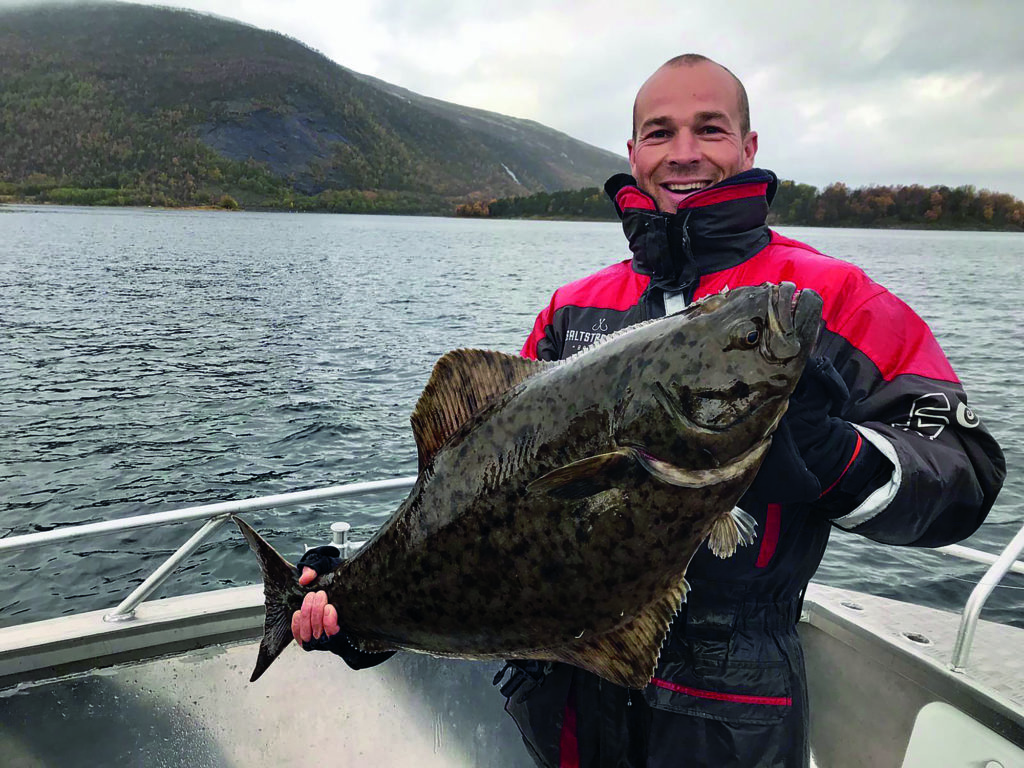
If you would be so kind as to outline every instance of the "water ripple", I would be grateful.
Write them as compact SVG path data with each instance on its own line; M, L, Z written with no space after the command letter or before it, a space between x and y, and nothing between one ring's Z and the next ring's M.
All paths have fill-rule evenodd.
M553 288L629 255L615 224L475 221L421 218L34 208L13 207L4 216L0 248L0 484L1 537L232 499L415 473L417 460L408 418L438 356L458 346L517 351ZM978 410L1005 447L1012 473L989 523L968 543L993 552L1013 535L1024 507L1024 439L1016 390L1024 372L1019 316L1024 239L1018 235L789 229L785 232L858 264L908 301L935 330ZM178 524L21 552L0 558L0 625L112 606L197 528ZM854 537L835 535L819 574L821 581L946 607L959 607L979 569L926 552L876 545ZM356 538L368 538L399 503L402 492L250 514L249 518L286 554L324 538L329 521L350 519ZM179 594L258 580L256 563L236 533L223 528L164 588L162 595ZM986 616L1019 617L1024 599L998 589Z

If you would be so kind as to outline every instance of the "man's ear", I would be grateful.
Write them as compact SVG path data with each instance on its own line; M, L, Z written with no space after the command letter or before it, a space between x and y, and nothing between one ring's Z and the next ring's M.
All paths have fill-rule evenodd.
M754 167L754 162L758 147L758 134L754 131L750 131L744 139L743 151L744 157L743 166L743 170L749 170Z

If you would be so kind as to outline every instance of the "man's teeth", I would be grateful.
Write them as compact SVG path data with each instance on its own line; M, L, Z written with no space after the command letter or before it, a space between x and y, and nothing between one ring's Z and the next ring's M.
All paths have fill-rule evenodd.
M686 192L695 191L704 188L708 184L705 182L694 182L696 183L684 184L667 184L666 187L669 191L676 192Z

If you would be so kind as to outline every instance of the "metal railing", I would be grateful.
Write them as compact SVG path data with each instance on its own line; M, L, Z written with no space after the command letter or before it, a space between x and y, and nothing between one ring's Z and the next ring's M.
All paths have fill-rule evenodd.
M964 672L981 610L991 593L1009 571L1022 572L1021 563L1016 560L1024 550L1024 527L1022 527L998 557L994 558L990 567L972 591L963 609L950 665L954 672Z
M95 523L63 527L49 531L0 538L0 554L96 535L204 519L204 525L158 567L115 608L103 618L108 621L127 621L133 619L135 608L158 589L185 559L220 528L233 515L253 511L301 505L310 503L408 488L414 485L416 476L355 483L310 490L192 507ZM955 671L962 672L966 664L981 611L990 594L1008 572L1024 574L1024 563L1017 559L1024 551L1024 526L998 556L959 545L944 546L935 550L963 559L989 565L989 569L974 588L963 609L950 667ZM348 523L337 523L331 526L335 542L342 549L342 557L361 544L348 541Z
M164 562L112 611L103 618L108 621L124 621L133 619L135 608L161 586L180 564L211 536L233 515L253 511L301 505L310 503L411 487L415 482L416 476L385 480L363 482L186 508L95 523L63 527L51 531L0 538L0 552L21 550L84 537L196 520L205 520L203 527L190 538Z

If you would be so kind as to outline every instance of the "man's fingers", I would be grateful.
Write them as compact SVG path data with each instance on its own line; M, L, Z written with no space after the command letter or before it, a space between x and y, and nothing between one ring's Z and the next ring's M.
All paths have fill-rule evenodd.
M324 610L327 604L327 596L325 591L318 591L313 594L313 606L310 614L312 635L314 638L319 639L323 632L323 628Z
M337 610L329 604L326 592L318 591L305 594L300 610L293 613L291 621L291 629L294 639L301 644L308 642L314 638L319 639L325 632L329 637L340 632Z
M328 603L323 614L323 628L328 636L332 636L338 633L340 630L337 611L333 605Z
M315 593L307 593L304 598L300 611L300 637L303 642L308 642L312 637L312 621L311 616L314 609L314 597Z
M312 582L318 575L316 571L307 566L303 566L303 571L299 578L299 582L301 586L305 586Z

